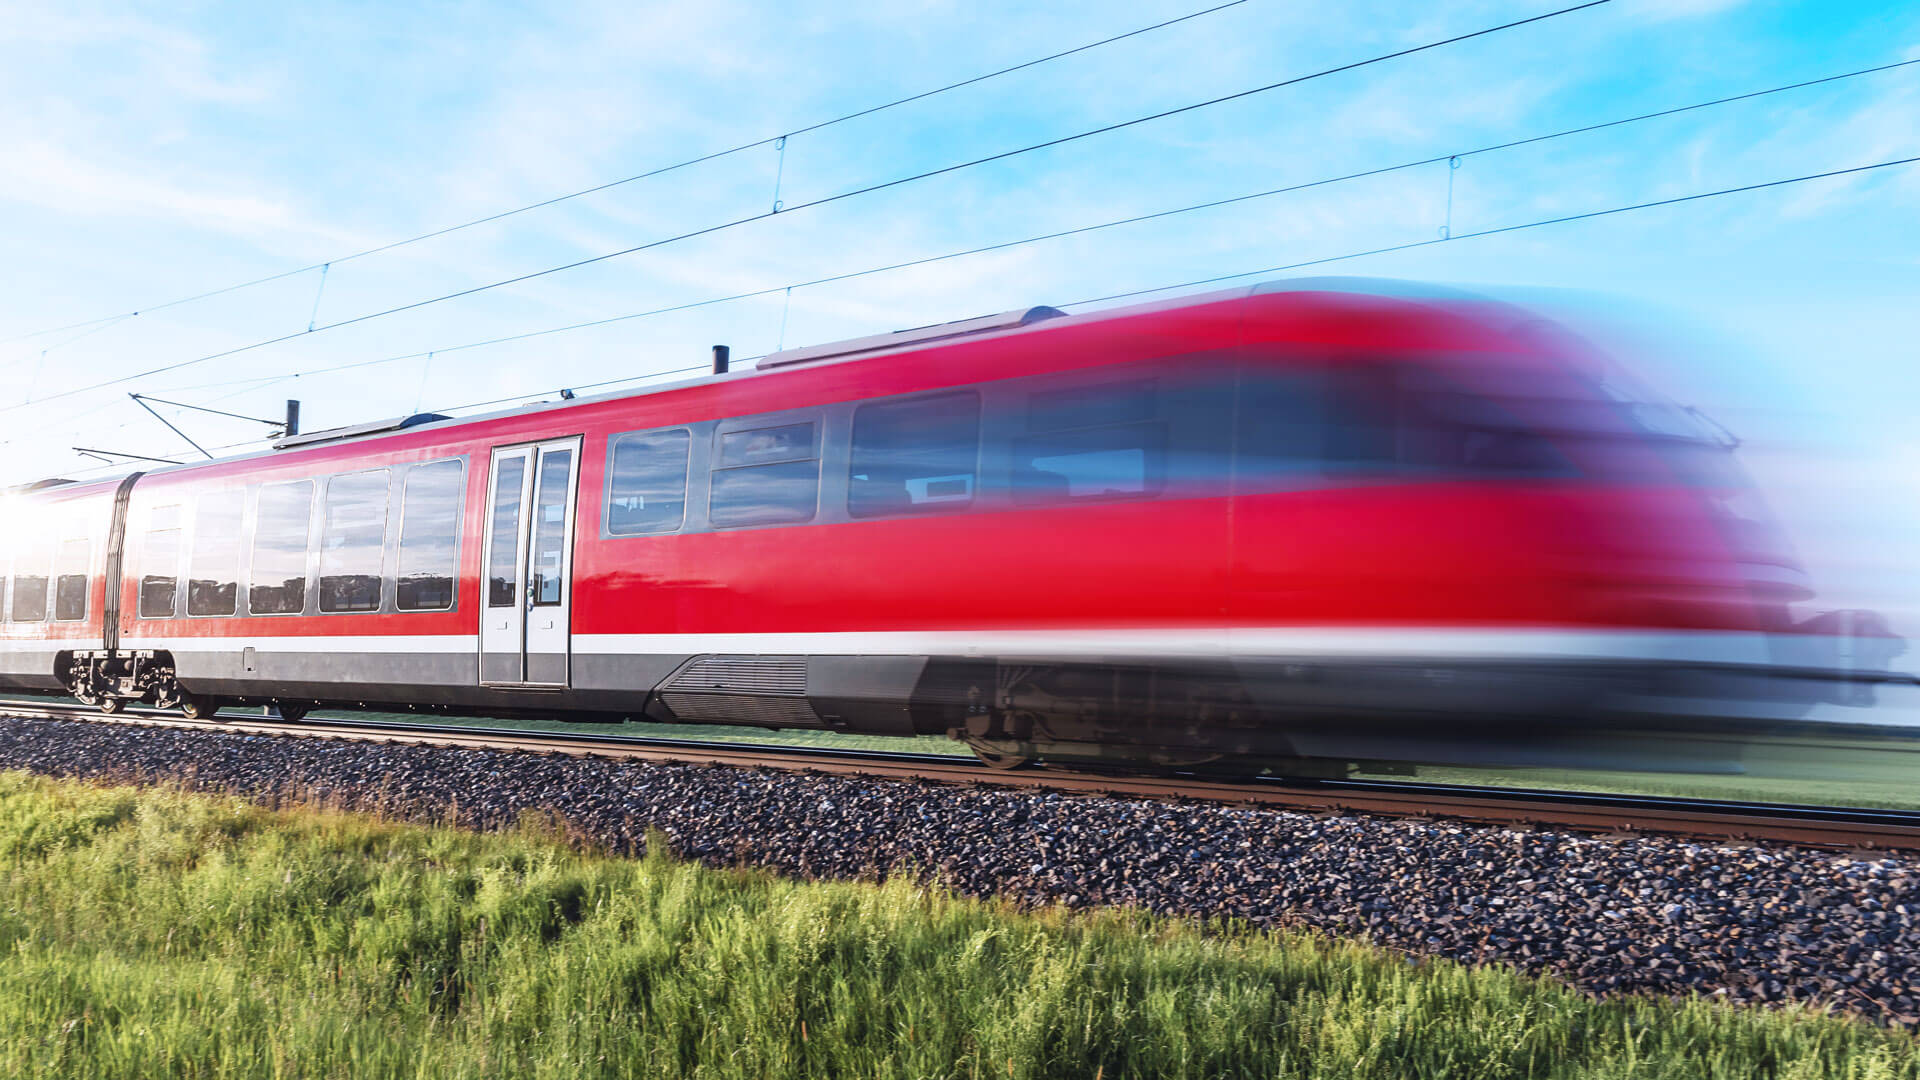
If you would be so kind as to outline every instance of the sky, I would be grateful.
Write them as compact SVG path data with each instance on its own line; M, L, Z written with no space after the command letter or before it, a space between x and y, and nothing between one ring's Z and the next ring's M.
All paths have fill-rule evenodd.
M1920 65L1417 168L834 283L779 291L789 284L1437 156L1920 56L1920 7L1901 0L1624 0L821 206L814 200L1544 13L1576 0L1301 3L1255 0L874 114L371 256L356 252L737 146L1201 10L1209 0L835 4L109 4L0 0L0 4L0 483L108 474L72 446L190 459L194 450L126 397L129 391L270 419L299 397L308 430L700 366L717 342L741 356L1038 304L1075 301L1825 171L1920 155ZM1729 426L1833 602L1920 612L1920 482L1920 164L1333 262L1294 274L1352 274L1445 283L1522 297L1620 327L1650 380ZM558 273L331 329L330 324L768 212L778 198L783 213ZM264 425L156 406L204 447L257 446ZM770 295L479 348L452 346L760 290ZM332 260L329 267L157 311L167 301ZM178 363L179 369L73 394L92 384ZM289 341L192 364L197 358L291 334ZM142 315L47 334L38 331L138 310Z

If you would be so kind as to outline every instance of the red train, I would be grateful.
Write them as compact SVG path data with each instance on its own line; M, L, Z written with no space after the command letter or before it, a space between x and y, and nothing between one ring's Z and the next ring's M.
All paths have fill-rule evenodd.
M1800 709L1808 663L1787 606L1810 595L1717 431L1633 388L1570 332L1494 301L1295 281L1075 317L1045 308L767 356L753 370L460 420L424 417L285 439L272 452L133 475L117 482L40 484L1 501L0 687L68 692L109 711L136 701L208 715L224 704L273 703L292 717L321 702L399 709L758 724L892 734L951 733L1001 765L1042 756L1164 761L1559 760L1602 724L1684 729Z

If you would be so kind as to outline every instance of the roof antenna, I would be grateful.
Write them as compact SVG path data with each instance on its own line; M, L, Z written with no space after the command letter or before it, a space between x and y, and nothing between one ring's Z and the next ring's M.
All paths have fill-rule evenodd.
M560 398L563 400L572 400L576 397L573 389L563 388L560 392Z
M730 347L726 345L713 345L712 350L712 374L724 374L728 372L730 360Z

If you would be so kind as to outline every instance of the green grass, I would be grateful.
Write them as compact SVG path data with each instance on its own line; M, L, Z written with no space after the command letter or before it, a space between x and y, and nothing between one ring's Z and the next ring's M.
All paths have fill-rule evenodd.
M713 871L657 855L633 861L573 849L551 826L485 836L316 811L273 813L236 800L61 782L6 773L0 785L0 1076L104 1078L223 1077L1079 1077L1856 1077L1920 1077L1920 1046L1907 1036L1802 1009L1771 1011L1638 998L1601 1002L1502 970L1409 961L1359 944L1106 912L1025 911L952 897L911 883L798 883L759 873Z

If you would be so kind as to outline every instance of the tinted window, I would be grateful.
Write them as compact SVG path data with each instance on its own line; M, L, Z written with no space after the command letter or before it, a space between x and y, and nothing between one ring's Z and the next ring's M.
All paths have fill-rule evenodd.
M298 613L304 610L313 490L312 481L264 485L259 492L249 585L249 610L252 615Z
M235 614L241 550L242 491L203 494L197 502L194 533L189 569L188 610L190 615L231 615Z
M1015 500L1025 503L1086 499L1138 497L1158 492L1164 480L1166 448L1165 425L1151 420L1158 403L1153 382L1137 380L1033 393L1029 398L1028 425L1031 435L1015 442L1012 475Z
M1107 428L1094 428L1052 433L1015 443L1014 496L1020 502L1040 502L1056 500L1138 497L1155 493L1161 486L1165 448L1164 428L1156 424L1138 424Z
M669 532L679 529L684 521L690 435L684 430L626 435L615 440L612 452L609 503L608 531L616 535L637 535Z
M814 424L809 422L773 427L730 432L721 436L719 466L726 467L809 459L815 457L813 438Z
M818 498L819 468L814 439L815 425L811 422L727 433L720 437L720 466L712 473L709 514L712 524L722 527L804 522L814 518Z
M899 402L865 405L856 410L853 425L848 502L849 514L862 517L962 509L971 503L975 489L979 442L980 403L976 393L963 392Z
M57 558L54 614L55 620L76 621L86 618L88 599L90 542L84 538L61 542Z
M1238 431L1239 471L1244 475L1318 471L1326 455L1327 407L1324 378L1314 373L1260 373L1251 374L1241 386Z
M376 471L332 477L327 483L322 534L319 586L319 605L322 612L376 611L380 605L388 488L388 471Z
M567 530L567 508L571 469L571 450L546 451L541 454L534 508L535 519L532 540L533 603L537 606L552 606L562 603L565 577L565 542Z
M46 619L51 553L48 542L39 535L26 535L20 539L14 562L11 610L12 620L24 622L38 622Z
M1413 365L1379 364L1335 370L1326 376L1327 460L1333 464L1398 466L1422 469L1533 473L1567 470L1567 462L1547 440L1521 422L1507 406L1488 396L1470 392L1434 372Z
M406 473L398 561L396 607L409 611L450 609L453 605L464 469L460 460L448 460L415 466Z
M1144 421L1155 417L1155 384L1148 379L1037 392L1030 395L1028 405L1028 429L1034 431L1069 429Z
M520 534L522 489L526 471L526 458L517 456L499 460L491 522L491 549L488 554L488 607L511 607L517 603L518 557Z
M150 512L147 531L142 541L139 612L141 618L172 618L177 611L177 577L181 551L180 509L177 505L156 508Z

